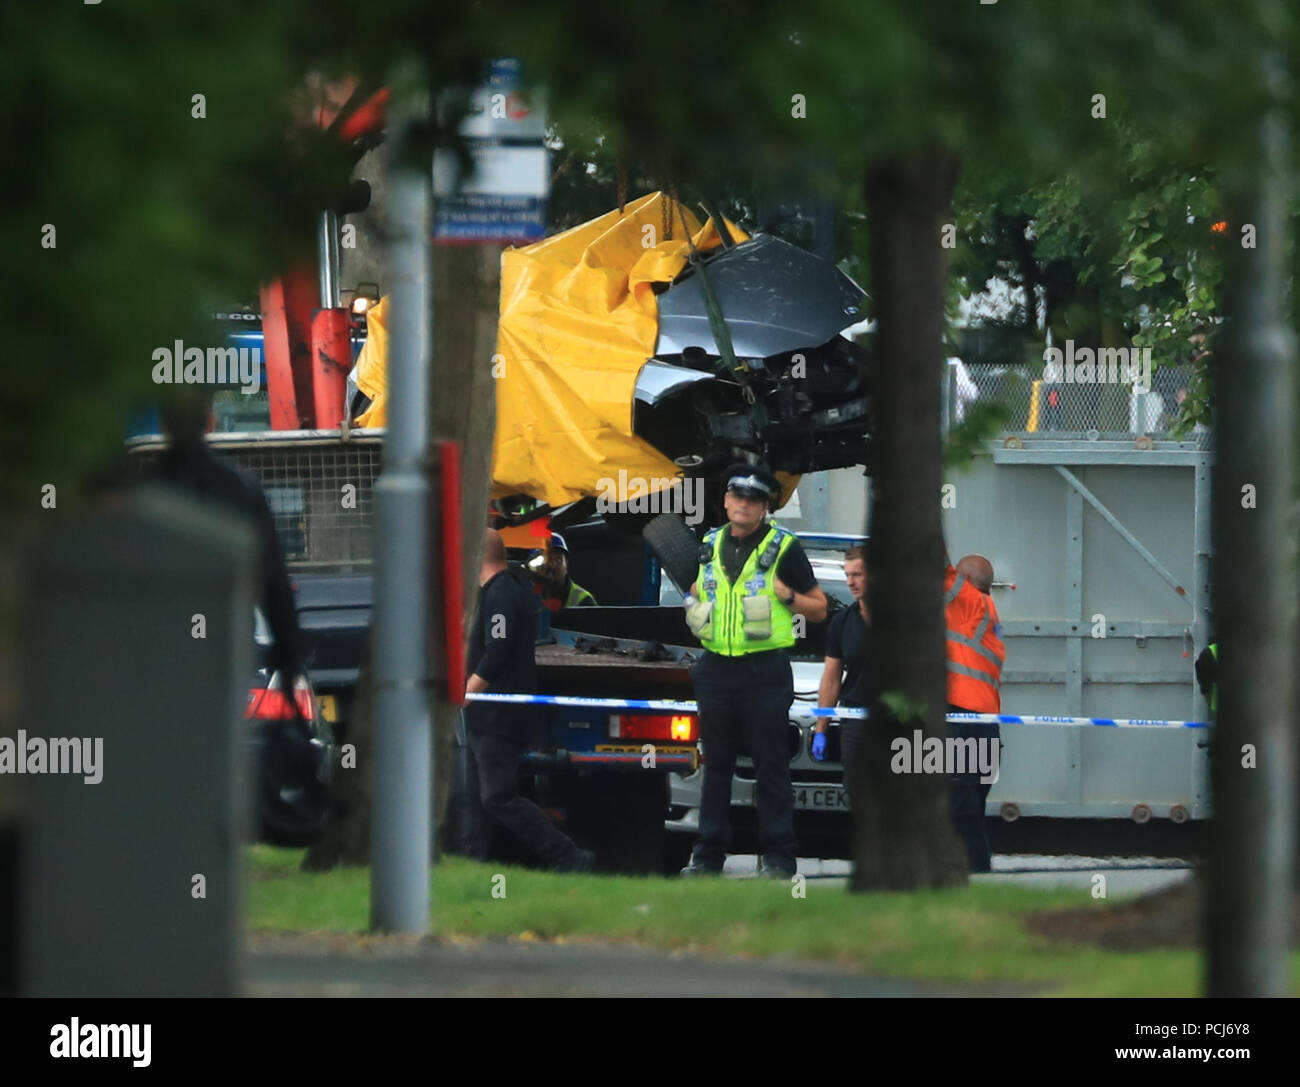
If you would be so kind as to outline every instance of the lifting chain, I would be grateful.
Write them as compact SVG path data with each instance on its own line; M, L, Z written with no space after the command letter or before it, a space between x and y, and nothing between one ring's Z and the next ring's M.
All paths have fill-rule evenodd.
M670 174L669 185L670 205L676 216L680 218L684 237L691 249L693 257L698 258L699 254L695 248L692 235L685 217L684 210L680 200L674 178ZM673 219L670 215L668 240L672 240Z

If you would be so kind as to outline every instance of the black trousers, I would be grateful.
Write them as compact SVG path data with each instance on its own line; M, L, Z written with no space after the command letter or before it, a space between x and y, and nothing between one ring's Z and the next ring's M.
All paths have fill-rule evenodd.
M787 654L778 650L732 658L706 653L695 667L693 674L704 760L699 839L693 851L697 863L720 868L733 843L730 813L732 779L736 760L743 749L754 762L760 854L767 863L793 868L798 854L793 825L793 793L789 769L788 711L793 699L793 677Z
M839 729L843 775L843 785L849 794L850 808L855 810L859 807L855 793L855 769L857 756L861 746L866 720L859 718L840 718ZM841 705L851 705L841 700Z
M501 825L547 865L552 866L569 861L577 850L573 841L554 826L541 809L518 793L519 763L527 745L501 737L480 733L470 728L464 750L465 766L464 794L461 815L463 828L459 836L459 849L466 855L483 861L488 858L491 822Z
M981 783L979 772L952 775L951 810L954 828L966 847L970 872L986 872L991 870L991 850L986 828L985 803L993 783ZM949 735L959 738L994 738L1000 743L1000 726L996 724L949 724ZM972 712L949 704L949 712Z

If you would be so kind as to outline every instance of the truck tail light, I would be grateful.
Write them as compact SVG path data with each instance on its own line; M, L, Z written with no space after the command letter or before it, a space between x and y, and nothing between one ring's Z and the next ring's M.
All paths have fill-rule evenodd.
M697 716L690 714L628 714L611 716L611 735L623 739L655 740L676 743L694 743L698 737Z

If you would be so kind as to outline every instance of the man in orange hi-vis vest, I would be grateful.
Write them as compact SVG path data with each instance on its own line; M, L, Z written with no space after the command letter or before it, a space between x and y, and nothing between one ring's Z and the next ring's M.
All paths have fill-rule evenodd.
M990 593L993 580L993 567L985 557L970 554L946 570L944 588L948 711L993 714L1001 712L1000 691L1001 671L1005 656L997 610ZM985 826L985 804L992 782L982 782L977 771L953 775L952 812L955 828L966 844L971 872L991 870L991 853ZM951 725L951 736L1001 744L999 724L966 723Z

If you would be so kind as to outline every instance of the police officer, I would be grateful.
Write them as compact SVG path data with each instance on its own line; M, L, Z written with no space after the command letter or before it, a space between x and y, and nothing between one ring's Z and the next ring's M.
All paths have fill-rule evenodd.
M793 677L786 650L796 642L795 614L817 623L827 616L827 600L795 535L765 519L780 496L780 482L765 468L738 463L727 471L724 501L728 524L707 533L701 546L697 579L687 600L687 622L706 650L693 672L704 758L699 838L683 876L720 874L731 843L730 809L733 768L743 746L754 761L761 875L788 880L796 871L797 845L793 829L793 802L787 738L788 710L793 701Z

